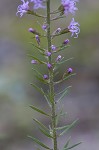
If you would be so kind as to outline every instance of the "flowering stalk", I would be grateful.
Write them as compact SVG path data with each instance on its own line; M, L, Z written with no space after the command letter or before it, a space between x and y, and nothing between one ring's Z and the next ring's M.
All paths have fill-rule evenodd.
M75 16L75 11L77 10L76 6L76 2L78 2L78 0L61 0L61 3L59 7L55 11L51 11L50 5L51 1L52 0L31 0L29 1L21 0L22 4L18 6L17 11L17 16L19 14L21 18L24 14L38 16L36 17L40 17L45 20L44 21L42 26L42 30L47 34L42 34L37 31L36 29L30 28L27 30L33 35L33 39L35 39L37 43L36 46L32 41L32 46L37 49L40 54L45 57L47 61L41 60L33 55L28 55L32 58L31 63L31 64L35 66L38 65L46 65L48 70L48 74L43 75L37 70L33 67L34 72L35 71L37 79L43 83L43 84L47 84L49 89L48 91L44 91L43 89L32 83L31 85L43 95L47 102L49 107L50 107L50 114L48 114L44 111L32 105L30 107L35 111L36 111L41 114L46 116L46 117L50 118L51 122L48 129L45 125L35 118L33 119L35 123L39 126L40 131L52 141L52 146L50 147L40 141L32 136L28 136L40 146L46 149L51 150L58 150L58 147L57 138L63 135L75 125L77 120L73 121L73 123L59 127L58 126L58 119L64 114L61 110L59 113L56 113L57 105L67 93L70 87L72 86L68 86L58 93L55 92L55 85L57 85L62 82L63 82L68 79L72 76L75 75L72 68L70 67L66 69L63 75L60 80L54 82L54 78L58 67L62 64L72 59L73 58L70 58L65 60L63 59L65 58L60 55L59 54L53 62L52 56L53 58L54 53L58 53L68 48L70 41L69 39L65 39L60 45L61 46L57 46L52 43L53 42L55 37L60 36L64 34L71 33L71 37L74 36L74 38L77 38L80 31L78 22L75 22L74 18L73 17L70 23L66 28L62 29L59 27L54 31L51 34L51 22L63 18L69 14L70 13ZM80 144L80 143L75 144L71 146L69 146L70 139L68 139L62 150L68 150ZM41 43L42 37L48 38L47 39L47 47L46 49L41 47ZM40 8L41 10L41 8L45 9L46 7L46 16L36 13L36 10ZM33 10L30 10L30 4L33 4ZM56 98L58 94L58 101Z
M54 76L53 68L53 66L50 70L49 68L49 82L50 80L49 85L50 92L49 95L50 95L51 109L52 112L51 113L52 127L53 139L53 143L54 147L53 145L53 150L57 150L57 142L56 127L56 117L55 108L55 104L54 93L55 95L54 87L53 74ZM47 3L47 22L48 26L47 33L48 49L49 52L51 52L51 40L50 25L50 0L48 0ZM52 64L52 56L47 57L49 58L49 63Z

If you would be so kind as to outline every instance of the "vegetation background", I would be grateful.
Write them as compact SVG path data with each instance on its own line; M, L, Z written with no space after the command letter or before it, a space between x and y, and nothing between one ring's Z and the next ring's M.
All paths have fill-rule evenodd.
M17 7L20 3L20 0L0 0L0 150L31 150L36 147L34 143L29 139L27 137L28 134L36 136L43 141L49 141L41 135L38 130L33 123L32 119L34 115L41 120L45 122L45 124L50 123L44 117L40 116L29 108L29 104L34 104L47 111L46 103L42 96L35 91L30 85L29 83L36 80L33 75L32 66L30 63L31 59L26 55L31 53L38 56L38 52L28 43L33 40L31 35L28 31L29 27L37 28L40 32L41 28L33 16L25 16L20 19L19 17L16 17L16 11ZM83 144L82 144L74 150L99 150L99 0L80 0L78 5L79 11L76 12L77 16L74 19L80 23L81 32L78 39L71 38L69 34L56 39L54 44L56 44L63 41L64 39L69 38L71 42L71 47L61 54L67 58L73 56L75 59L68 63L62 66L60 70L60 75L66 70L68 66L73 68L77 75L61 86L68 84L72 85L73 87L67 96L63 99L64 107L64 111L68 112L67 117L61 120L61 124L68 123L79 117L79 122L77 126L66 136L62 137L61 141L59 141L59 145L63 145L68 136L72 135L72 142L75 143L83 140ZM70 18L67 19L69 20L63 19L59 22L54 24L52 30L56 29L58 27L67 27ZM53 0L52 8L57 7L59 3L59 0ZM38 20L39 21L42 25L42 20ZM45 44L45 41L42 41L42 44ZM37 84L42 85L36 81Z

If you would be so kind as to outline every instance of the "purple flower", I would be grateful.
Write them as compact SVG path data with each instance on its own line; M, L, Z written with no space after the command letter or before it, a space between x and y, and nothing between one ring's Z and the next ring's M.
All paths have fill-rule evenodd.
M62 57L61 55L58 55L57 59L56 57L56 62L60 61Z
M68 74L72 73L73 71L73 69L72 68L68 68L67 70Z
M64 40L63 44L66 45L69 43L69 39L65 39L67 40Z
M43 5L44 1L45 0L29 0L34 3L34 4L33 8L36 9L43 8L47 8Z
M48 69L51 69L52 68L52 64L48 63L47 64Z
M32 33L35 33L35 30L33 28L29 28L28 31Z
M79 33L80 33L80 28L77 26L80 26L78 22L75 22L74 18L72 18L72 19L69 26L68 27L69 31L73 34L71 34L71 37L74 36L74 38L77 38ZM75 35L76 35L76 36L75 37Z
M53 51L55 51L56 50L56 46L55 45L51 45L52 52Z
M51 56L51 52L48 52L47 50L46 55L47 56L49 56L47 57Z
M42 29L46 31L46 30L48 26L47 24L43 24L42 27Z
M20 16L21 17L28 12L29 8L29 2L27 1L26 3L24 0L20 0L24 3L23 4L18 6L16 15L18 15L19 12Z
M45 74L43 77L43 79L47 80L48 79L48 75Z
M67 17L68 13L70 13L74 15L75 15L75 11L79 9L76 7L76 2L78 2L78 0L61 0L61 3L63 7L64 12Z
M31 64L36 64L39 63L35 60L31 60Z

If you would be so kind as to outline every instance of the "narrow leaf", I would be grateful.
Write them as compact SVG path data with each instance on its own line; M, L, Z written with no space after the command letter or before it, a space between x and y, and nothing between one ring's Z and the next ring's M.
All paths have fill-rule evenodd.
M56 96L61 94L67 89L72 87L73 86L69 86L67 87L63 90L55 94Z
M49 131L48 128L39 121L37 119L33 118L33 119L39 126L48 131Z
M43 77L43 75L37 70L33 68L31 69L40 76Z
M39 63L44 64L46 63L40 60L36 57L32 55L28 54L28 56L38 61Z
M69 88L71 88L71 86L70 86L65 89L60 97L57 102L61 101L63 97L67 94Z
M42 93L44 96L49 106L51 107L51 105L48 99L48 95L44 92L42 88L41 89Z
M69 127L69 125L65 125L67 126L57 127L56 130L61 130L65 129Z
M63 150L65 150L68 146L70 142L71 137L69 137L69 138L64 146Z
M58 52L64 50L66 48L70 47L70 45L65 45L67 46L61 46L59 50L58 51Z
M46 149L50 149L49 150L51 149L43 143L41 142L37 139L31 136L27 136L30 138L35 142L41 146Z
M72 74L69 74L71 75L65 74L64 74L62 79L56 82L54 82L54 85L58 84L64 81L65 80L69 79L70 77L76 75L76 73Z
M60 117L65 115L66 117L67 113L65 111L64 113L62 109L60 112L56 117L56 125L58 125L58 120L59 122Z
M35 75L37 79L41 82L45 84L48 84L48 80L44 80L44 79L39 77L36 75Z
M30 84L39 92L44 96L49 106L51 107L51 105L46 94L43 90L44 89L40 88L34 84L32 83Z
M73 148L81 144L83 142L80 142L70 147L63 149L64 150L68 150Z
M31 42L29 43L31 44L36 48L42 51L46 51L44 49L39 47L35 45Z
M53 136L51 136L48 132L43 129L39 128L42 133L46 136L50 138L53 138Z
M62 64L68 61L73 59L73 57L68 59L67 59L63 61L58 62L58 64Z
M49 116L48 114L43 111L32 105L30 105L31 108L36 111L44 115Z
M75 120L73 123L68 126L68 128L66 128L62 133L61 132L59 136L61 136L69 130L74 127L78 120Z
M30 84L39 92L44 95L44 93L42 93L42 91L39 87L32 83Z
M62 79L64 80L62 81L66 80L72 76L76 75L76 73L68 75Z

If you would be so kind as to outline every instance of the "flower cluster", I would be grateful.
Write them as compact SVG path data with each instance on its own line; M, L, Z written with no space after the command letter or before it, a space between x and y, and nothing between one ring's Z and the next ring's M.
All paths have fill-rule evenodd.
M74 18L72 18L72 19L69 26L68 27L69 31L73 34L71 34L71 38L73 35L75 39L76 37L77 39L79 32L80 34L80 30L78 26L80 26L78 22L75 22ZM74 36L75 34L77 36Z
M18 6L16 15L18 15L19 12L20 16L21 17L28 12L29 8L29 2L27 1L26 3L24 0L20 0L24 3L23 4Z
M70 13L74 15L76 10L78 10L78 8L76 6L76 2L78 2L78 0L61 0L61 5L62 3L64 13L66 16Z
M33 4L33 9L35 10L41 8L47 8L42 4L46 1L42 0L34 0L26 1L25 3L25 0L21 0L23 4L22 4L18 6L16 15L18 15L19 12L21 18L24 14L28 13L29 9L30 11L29 3L32 2Z
M47 3L47 0L30 0L24 1L26 0L21 0L22 4L18 6L16 15L20 14L20 18L21 17L25 14L27 13L28 15L28 13L33 15L32 12L35 12L33 10L37 10L37 9L42 8L46 8L44 4ZM59 12L63 11L63 15L64 13L67 16L70 12L73 15L75 15L76 10L78 10L78 8L76 6L76 2L78 2L78 0L61 0L61 8L60 10L58 9ZM65 29L67 29L66 33L71 32L71 37L77 38L79 33L80 33L80 31L79 26L80 26L78 22L75 22L74 18L73 17L68 27ZM57 52L58 49L56 45L52 44L50 48L51 50L52 51L45 50L44 55L48 57L51 57L52 54ZM39 32L32 28L29 28L28 30L29 32L34 34L35 35L34 38L35 38L38 45L39 47L40 45L40 36ZM62 33L63 30L59 27L52 33L52 38L57 35ZM47 32L47 30L49 26L47 23L48 22L44 22L42 26L42 30ZM55 61L57 63L58 63L63 59L61 55L58 55ZM69 39L65 39L63 43L61 44L64 46L65 46L69 43ZM48 69L52 69L53 65L51 63L47 62L46 64L48 68ZM31 62L33 64L38 64L38 60L33 59ZM33 4L33 9L32 11L31 9L30 11L30 3ZM70 73L72 73L72 68L69 68L67 72ZM46 77L43 78L46 79ZM35 15L36 13L33 14Z

